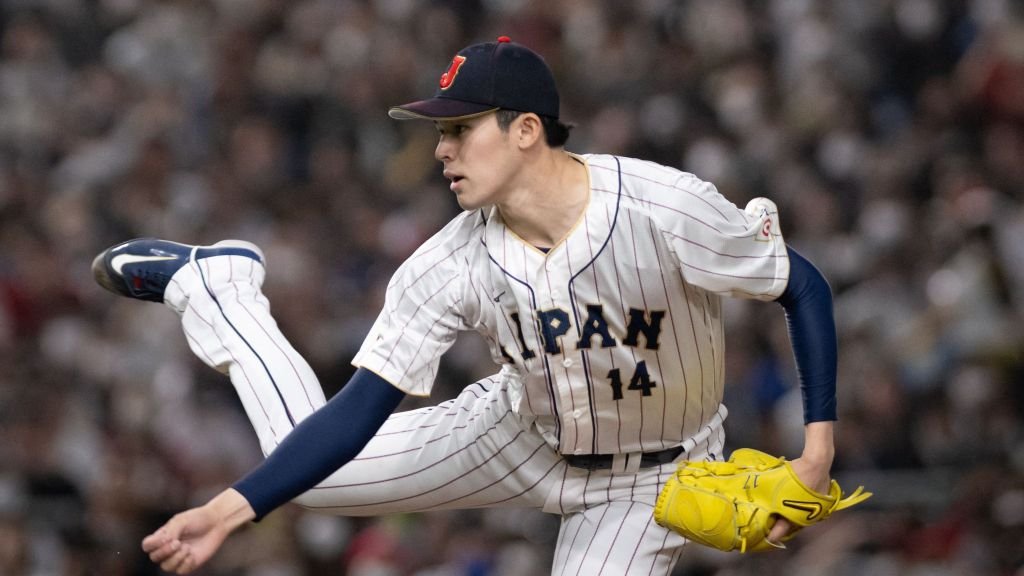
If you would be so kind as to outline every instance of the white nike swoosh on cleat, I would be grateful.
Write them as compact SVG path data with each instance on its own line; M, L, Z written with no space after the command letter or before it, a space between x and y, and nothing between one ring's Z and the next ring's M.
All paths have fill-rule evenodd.
M125 254L118 254L113 257L110 262L111 266L117 274L122 274L122 267L127 264L143 262L165 261L177 259L177 256L148 256Z

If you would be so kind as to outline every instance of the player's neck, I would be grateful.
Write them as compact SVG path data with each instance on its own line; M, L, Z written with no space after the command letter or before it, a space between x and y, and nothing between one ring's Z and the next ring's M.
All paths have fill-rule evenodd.
M546 151L529 168L524 170L512 189L498 207L506 226L527 242L539 248L551 248L560 242L574 227L585 210L589 199L589 179L586 166L574 157L559 149Z

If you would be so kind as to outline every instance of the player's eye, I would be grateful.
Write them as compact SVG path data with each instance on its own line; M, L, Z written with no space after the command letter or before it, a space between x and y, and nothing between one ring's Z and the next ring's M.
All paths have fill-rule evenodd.
M468 125L462 124L443 125L439 124L436 127L440 136L450 135L448 136L460 136L469 128Z

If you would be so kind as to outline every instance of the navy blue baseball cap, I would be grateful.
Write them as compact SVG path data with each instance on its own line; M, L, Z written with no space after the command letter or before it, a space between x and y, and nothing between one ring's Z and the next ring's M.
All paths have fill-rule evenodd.
M554 118L559 118L559 96L551 70L540 56L528 48L513 42L506 36L500 36L497 41L472 45L458 52L440 78L439 86L433 98L414 102L390 108L388 116L397 119L453 120L481 115L499 109L506 109L533 113Z

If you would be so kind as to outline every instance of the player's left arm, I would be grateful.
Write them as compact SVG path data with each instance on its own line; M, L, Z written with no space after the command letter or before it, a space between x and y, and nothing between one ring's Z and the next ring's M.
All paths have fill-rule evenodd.
M803 400L805 431L805 441L802 455L791 463L798 477L808 486L822 493L828 493L830 470L834 457L833 422L837 419L836 390L838 348L831 289L826 279L814 265L796 251L787 246L790 269L788 285L776 301L784 307ZM778 542L795 528L781 518L769 533L769 541Z

